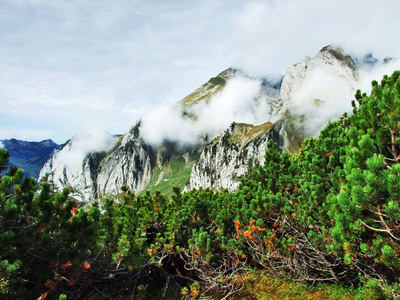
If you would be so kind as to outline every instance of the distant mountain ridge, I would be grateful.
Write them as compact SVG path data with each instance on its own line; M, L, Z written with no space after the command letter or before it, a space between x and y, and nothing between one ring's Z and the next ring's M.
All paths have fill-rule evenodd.
M9 165L13 165L23 169L25 171L24 175L37 178L41 169L46 162L60 146L50 139L44 140L39 142L25 141L12 138L13 139L0 140L0 141L8 151L11 156L9 160Z
M201 114L214 104L228 87L232 88L232 83L245 82L257 80L258 91L252 90L250 102L244 103L243 109L257 114L261 110L262 119L253 124L233 120L224 129L217 131L197 131L196 142L189 145L166 139L160 144L153 144L146 141L143 131L143 125L140 120L125 135L115 139L115 145L101 151L88 153L81 161L71 164L61 159L78 148L73 138L61 149L56 151L40 172L40 177L52 174L53 182L60 187L69 187L73 197L83 201L88 201L110 195L115 196L119 194L123 185L136 193L159 190L164 193L172 192L173 184L186 190L203 188L236 190L242 177L250 169L263 162L266 146L269 140L273 138L284 151L297 152L304 138L318 135L320 130L331 120L337 120L345 111L352 112L350 103L359 84L359 70L363 64L373 67L380 63L371 56L366 56L364 61L352 57L339 48L328 46L323 48L313 57L306 57L301 61L288 67L283 79L278 82L270 82L266 79L254 79L237 70L230 68L222 72L176 104L179 119L188 121L179 124L200 124L201 121L212 122L212 118ZM222 106L217 106L220 110L229 111L229 101ZM160 120L156 120L162 126L167 126ZM228 96L235 97L232 91Z

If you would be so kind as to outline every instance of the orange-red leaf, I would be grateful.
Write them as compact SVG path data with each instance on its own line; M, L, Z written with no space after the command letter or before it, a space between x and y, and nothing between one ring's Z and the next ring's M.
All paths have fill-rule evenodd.
M89 269L91 266L86 260L82 263L84 269Z

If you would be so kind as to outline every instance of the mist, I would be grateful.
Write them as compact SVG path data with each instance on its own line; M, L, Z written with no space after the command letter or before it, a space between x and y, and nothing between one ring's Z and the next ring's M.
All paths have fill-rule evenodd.
M380 83L384 75L391 76L395 70L400 70L400 60L396 58L393 58L386 62L382 61L377 62L377 64L372 67L367 65L361 66L359 73L359 84L357 89L360 89L362 93L366 93L369 95L372 89L371 81L376 80Z
M141 126L141 133L144 140L149 143L155 145L159 145L165 140L177 142L184 144L192 144L198 142L202 135L206 135L211 139L226 130L232 122L253 124L263 122L269 113L269 107L266 102L256 98L260 95L261 87L261 80L249 78L238 75L229 80L222 91L212 96L208 104L204 101L198 103L187 109L185 112L195 116L195 118L183 117L182 107L176 105L172 106L163 106L152 111L143 116Z
M4 148L4 144L0 141L0 148L3 149Z
M335 74L328 69L324 68L319 68L315 70L304 80L304 84L290 95L291 101L291 105L290 110L294 116L299 116L303 121L303 130L306 135L316 137L329 121L337 121L345 112L351 115L352 111L351 101L355 99L355 92L359 89L364 93L370 94L372 88L371 81L376 79L379 83L384 75L391 75L394 70L400 69L400 61L391 58L389 61L379 60L373 65L369 65L361 62L355 76L354 81L348 79L340 74ZM363 59L357 58L358 62Z
M274 122L282 116L276 112L272 113L268 101L273 95L265 96L261 80L247 77L240 73L228 81L224 89L220 92L212 96L208 104L204 100L184 110L186 114L194 115L195 119L183 115L183 108L177 105L165 105L155 108L143 116L141 126L141 135L148 144L159 145L165 140L188 144L198 143L202 137L214 138L228 128L232 122L258 125L267 122ZM306 74L301 85L291 92L286 108L290 110L291 114L302 120L302 128L306 136L318 136L319 132L325 127L328 122L338 120L345 112L352 114L351 102L354 98L357 88L369 94L371 90L371 80L380 81L385 74L391 75L393 71L400 68L400 61L393 59L386 61L377 61L373 66L362 63L362 58L356 58L359 63L359 68L352 80L328 66L321 65Z
M82 169L82 165L84 161L88 154L92 153L96 153L106 151L110 151L116 144L116 139L110 134L104 131L91 129L88 128L73 137L64 147L68 147L68 151L61 151L56 154L56 159L53 163L58 166L53 165L53 169L57 169L61 170L66 167L76 170Z
M299 89L294 91L291 96L292 103L291 112L295 115L301 116L304 121L304 134L311 136L317 136L319 133L329 121L337 120L343 113L352 111L351 100L354 96L356 88L355 82L350 81L346 78L331 73L327 70L321 68L316 70L305 80L305 84Z

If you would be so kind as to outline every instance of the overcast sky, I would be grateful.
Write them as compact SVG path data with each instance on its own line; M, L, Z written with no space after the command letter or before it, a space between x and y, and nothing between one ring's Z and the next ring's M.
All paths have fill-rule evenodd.
M379 60L387 56L400 57L400 2L396 0L339 0L334 1L308 0L262 0L256 1L220 0L0 0L0 139L14 138L37 141L50 138L61 144L80 131L105 129L111 133L125 133L143 114L157 106L176 102L228 67L237 67L254 76L283 74L288 66L299 61L306 55L314 56L323 46L333 43L342 46L346 51L359 55L372 51Z

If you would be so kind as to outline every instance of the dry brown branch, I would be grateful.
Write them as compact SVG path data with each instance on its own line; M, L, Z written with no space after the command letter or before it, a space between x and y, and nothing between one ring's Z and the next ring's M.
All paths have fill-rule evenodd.
M391 237L397 241L400 241L400 239L393 235L392 232L393 229L390 228L384 219L384 216L387 216L383 214L382 215L381 210L379 203L377 207L377 212L372 212L379 216L379 221L376 222L379 223L386 229L383 229L375 228L367 224L363 221L360 219L359 219L362 224L367 228L376 232L380 232L389 234Z
M211 291L218 291L224 293L224 299L226 299L244 288L244 283L239 274L240 271L245 267L247 260L241 261L234 253L224 255L218 262L213 264L205 259L206 255L195 253L195 251L185 251L180 256L185 263L185 270L194 271L204 285L205 287L204 291L200 297L202 299L207 299L207 293ZM192 247L195 249L196 245Z
M341 260L320 250L310 242L304 232L295 228L286 218L282 222L282 231L278 233L281 238L292 239L291 250L291 255L282 252L271 243L267 245L262 238L256 238L246 239L246 242L252 252L253 259L260 265L270 271L273 275L289 278L293 280L316 282L317 281L329 281L342 282L348 273L349 268L345 266Z

